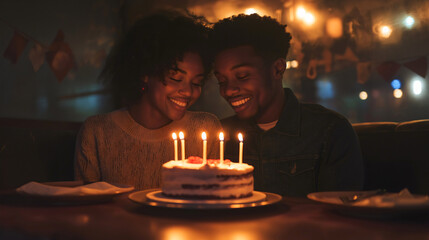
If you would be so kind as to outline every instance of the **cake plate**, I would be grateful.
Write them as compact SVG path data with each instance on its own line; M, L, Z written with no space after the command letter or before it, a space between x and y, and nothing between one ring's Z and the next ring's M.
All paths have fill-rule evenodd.
M283 198L280 195L272 193L254 191L251 197L236 199L230 199L208 200L196 199L174 198L165 196L162 194L160 189L150 189L132 193L127 197L131 200L139 204L157 207L173 208L192 209L224 209L247 208L257 207L275 204Z

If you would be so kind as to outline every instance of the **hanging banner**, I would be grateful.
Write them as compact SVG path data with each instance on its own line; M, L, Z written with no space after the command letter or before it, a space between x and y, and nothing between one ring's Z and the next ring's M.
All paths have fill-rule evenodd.
M398 70L401 66L399 63L391 61L387 61L389 62L385 62L377 66L377 68L376 68L379 74L383 77L385 81L390 82L396 74Z
M46 51L44 47L37 43L34 43L33 47L30 50L28 56L30 61L31 61L33 68L34 71L37 72L45 61L45 53Z
M16 32L15 30L14 35L4 53L3 52L3 56L11 61L11 63L16 64L20 56L24 50L28 42L28 39L17 31Z
M71 49L68 44L64 40L64 36L63 31L59 30L55 38L49 47L49 49L46 55L46 59L55 75L58 81L62 81L68 73L75 65L74 57Z
M404 63L403 65L412 71L419 75L423 78L426 78L427 72L427 57L425 56L412 61Z

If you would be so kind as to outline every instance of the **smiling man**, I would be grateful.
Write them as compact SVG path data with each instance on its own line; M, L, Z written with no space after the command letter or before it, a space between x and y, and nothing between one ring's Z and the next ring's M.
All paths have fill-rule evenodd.
M316 104L301 104L290 89L283 88L282 81L285 68L285 59L290 46L291 35L285 31L285 27L270 17L261 17L257 14L247 15L243 14L224 19L215 24L210 37L214 58L214 73L219 82L220 92L237 114L221 121L229 140L226 144L226 156L236 162L238 158L238 143L236 137L239 131L244 134L244 161L254 166L255 190L272 192L288 196L305 196L309 193L319 191L350 190L358 190L362 188L364 178L362 157L356 134L347 119L335 112Z

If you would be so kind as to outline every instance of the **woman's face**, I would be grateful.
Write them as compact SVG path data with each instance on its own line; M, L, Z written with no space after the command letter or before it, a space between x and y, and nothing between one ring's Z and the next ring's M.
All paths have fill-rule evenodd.
M146 101L150 105L148 114L159 122L169 123L172 120L178 120L182 118L189 107L197 100L201 93L202 82L204 77L204 69L201 57L196 53L188 52L184 54L182 61L177 61L177 68L170 69L165 75L163 81L155 77L148 78L146 94L147 98Z

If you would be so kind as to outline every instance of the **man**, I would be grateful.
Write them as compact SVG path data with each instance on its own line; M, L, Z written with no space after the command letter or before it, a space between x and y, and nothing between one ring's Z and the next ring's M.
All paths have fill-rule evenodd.
M254 166L255 190L272 192L288 196L305 196L311 192L322 191L359 190L363 187L364 168L359 144L355 132L347 119L335 112L316 104L304 104L299 102L291 90L282 86L282 80L285 69L285 60L290 44L291 35L285 31L285 27L270 17L261 17L257 14L247 15L242 14L221 20L215 24L210 37L214 56L214 72L219 83L220 93L229 103L237 114L221 121L229 140L226 144L224 155L234 161L238 160L238 144L237 135L240 131L244 136L244 162Z

